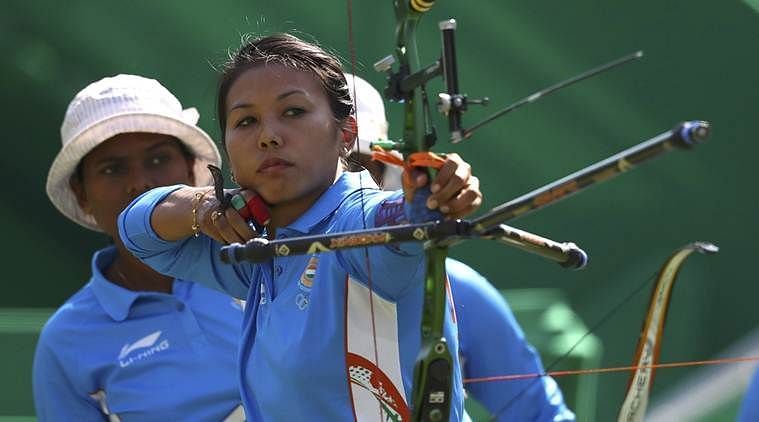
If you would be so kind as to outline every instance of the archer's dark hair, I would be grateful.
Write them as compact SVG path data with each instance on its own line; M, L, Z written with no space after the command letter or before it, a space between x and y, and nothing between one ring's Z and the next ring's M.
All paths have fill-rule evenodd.
M244 41L239 50L231 56L222 69L219 81L217 104L217 111L222 143L225 146L225 133L227 120L226 111L226 103L229 89L239 76L247 70L260 65L273 63L297 70L312 72L326 92L333 116L338 124L342 123L352 112L353 104L340 61L336 57L314 44L302 40L285 32L266 36L254 38Z

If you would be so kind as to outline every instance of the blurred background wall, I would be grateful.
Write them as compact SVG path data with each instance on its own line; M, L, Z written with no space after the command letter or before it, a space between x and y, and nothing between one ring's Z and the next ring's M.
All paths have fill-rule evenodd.
M570 88L483 128L474 138L460 145L438 145L437 150L458 152L470 161L481 180L486 202L483 211L664 131L683 120L702 119L713 123L711 141L689 152L674 152L631 172L518 221L513 225L562 241L574 241L590 253L590 266L576 273L517 250L486 243L466 242L451 252L483 273L499 288L558 288L578 316L590 327L652 275L674 249L694 240L711 240L723 249L717 256L690 258L675 288L661 355L664 362L704 359L715 356L749 332L759 319L755 266L759 203L755 186L756 126L759 79L759 18L753 1L518 1L462 2L440 0L422 21L417 34L424 63L437 59L440 50L437 21L454 16L458 21L457 41L461 89L473 97L490 96L490 109L475 107L464 117L470 125L502 105L606 61L640 49L645 53L644 59ZM0 221L4 235L0 308L56 308L88 279L91 252L109 241L70 222L55 210L43 192L47 170L60 145L59 127L67 104L77 91L96 79L119 73L134 73L159 79L187 105L199 108L202 126L218 139L217 123L214 116L215 70L242 34L292 30L319 41L350 61L345 2L222 0L214 2L166 0L161 1L5 0L0 5L0 84L2 91L0 172L4 181ZM391 2L365 1L353 3L353 42L358 68L354 71L380 88L384 79L370 65L392 51L394 23ZM647 287L594 332L603 345L602 365L626 365L631 361L650 291ZM600 376L595 408L598 420L615 419L626 385L627 373ZM670 369L658 371L653 398L663 397L694 370ZM391 106L391 134L398 135L400 106ZM438 80L429 89L443 89Z

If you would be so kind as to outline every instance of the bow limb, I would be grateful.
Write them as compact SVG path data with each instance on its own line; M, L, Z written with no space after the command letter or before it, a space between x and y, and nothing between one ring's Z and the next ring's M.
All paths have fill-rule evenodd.
M637 368L630 378L627 392L618 417L618 422L643 422L648 402L648 397L654 381L655 366L658 362L664 326L671 297L671 293L677 276L681 267L688 256L695 251L712 254L717 252L718 248L713 244L701 242L695 242L685 246L674 253L662 267L657 278L646 315L634 359L633 364Z
M639 341L632 366L556 371L552 369L562 361L590 335L603 325L627 303L649 284L653 276L635 288L621 301L608 311L564 353L546 366L544 372L525 374L508 374L466 379L464 384L529 379L534 380L491 416L491 420L495 420L503 414L537 382L543 377L548 376L584 375L624 371L634 371L631 376L627 392L618 417L618 422L642 422L644 418L650 390L653 384L654 371L658 367L677 367L736 362L740 362L759 359L755 357L661 364L658 363L662 334L672 290L677 275L686 258L694 251L706 254L712 254L718 252L718 247L708 242L694 242L676 250L659 270L641 332Z

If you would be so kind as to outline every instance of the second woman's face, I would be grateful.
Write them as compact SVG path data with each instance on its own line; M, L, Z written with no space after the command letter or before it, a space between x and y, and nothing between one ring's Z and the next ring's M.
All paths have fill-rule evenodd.
M148 133L126 133L117 135L96 147L83 158L80 165L82 180L72 179L72 188L75 192L81 208L93 217L101 229L115 239L118 235L116 220L119 214L130 202L143 192L155 187L176 184L194 184L193 165L194 160L185 155L177 139L167 135Z
M225 141L231 168L236 180L242 187L255 190L271 205L283 205L292 204L304 211L333 183L341 171L340 152L345 146L343 132L335 122L325 90L311 73L291 69L275 64L256 66L244 72L231 85L227 96Z

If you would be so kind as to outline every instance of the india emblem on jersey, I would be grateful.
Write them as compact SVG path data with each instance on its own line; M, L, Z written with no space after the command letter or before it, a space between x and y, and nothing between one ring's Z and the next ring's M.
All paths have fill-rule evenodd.
M411 414L406 398L401 368L399 345L398 320L396 303L386 299L369 290L366 285L350 277L346 277L346 369L351 388L350 392L355 420L361 422L410 422ZM366 311L373 308L374 316Z
M402 422L410 420L410 412L403 398L385 373L372 362L362 356L348 352L347 359L349 377L352 384L360 387L372 394L379 404L380 410L380 420L392 422Z
M314 279L315 279L318 262L318 256L312 256L308 262L306 268L301 276L299 284L300 290L308 291L312 288Z

